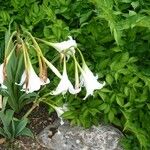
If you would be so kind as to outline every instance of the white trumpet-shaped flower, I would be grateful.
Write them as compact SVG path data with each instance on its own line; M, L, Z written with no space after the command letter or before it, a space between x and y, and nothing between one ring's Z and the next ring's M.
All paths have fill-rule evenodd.
M51 94L54 95L58 95L62 93L63 95L68 91L72 94L76 94L80 92L80 89L74 89L74 88L69 79L68 78L66 67L66 61L64 56L64 64L63 73L61 79L61 80L56 89L57 90L52 91Z
M40 89L41 85L44 85L49 83L50 81L47 77L47 80L45 81L41 80L35 72L31 64L30 63L28 70L24 71L23 76L22 74L21 80L19 84L19 85L23 85L22 90L25 91L27 92L25 93L31 93L35 91L38 91Z
M63 118L60 116L62 116L64 112L68 111L68 109L64 103L63 107L59 107L53 106L53 107L55 110L57 114L57 115L60 119L61 120L60 123L62 126L64 123Z
M49 44L57 50L57 51L61 53L62 52L66 50L67 50L67 54L70 55L75 53L75 49L73 48L77 47L77 44L75 40L72 40L74 39L70 36L69 35L69 40L58 43L51 43Z
M88 67L85 63L84 61L82 69L80 67L81 73L81 78L80 76L81 82L81 86L84 86L86 89L86 96L84 97L84 101L89 95L93 95L94 90L104 88L102 87L106 84L105 83L104 81L102 84L97 81L98 77L99 76L94 76L90 69Z

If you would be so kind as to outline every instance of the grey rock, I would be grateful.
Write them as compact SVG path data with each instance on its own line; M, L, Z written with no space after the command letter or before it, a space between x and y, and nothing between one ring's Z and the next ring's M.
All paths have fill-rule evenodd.
M101 125L97 126L94 126L89 129L85 129L81 127L72 127L68 124L67 123L61 126L60 127L57 123L52 125L51 125L44 129L38 136L38 138L42 145L43 145L49 149L50 150L122 150L122 149L119 145L119 139L123 136L121 132L117 129L111 126Z

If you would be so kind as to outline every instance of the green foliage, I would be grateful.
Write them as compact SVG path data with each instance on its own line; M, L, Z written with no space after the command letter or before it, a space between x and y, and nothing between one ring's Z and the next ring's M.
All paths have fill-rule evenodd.
M1 89L1 94L8 98L8 103L13 110L18 113L25 105L32 102L35 98L36 94L34 93L27 94L22 91L21 92L21 87L18 85L16 85L20 83L21 74L22 76L24 68L23 61L23 56L20 50L20 49L15 50L16 46L16 45L13 44L12 34L13 36L15 32L14 31L11 35L10 30L10 29L6 32L5 37L5 51L4 58L9 57L6 63L7 63L6 68L7 80L4 82L6 82L5 84L7 87L7 89Z
M36 95L36 93L32 93L26 94L25 92L21 91L21 87L18 85L16 84L20 83L20 79L23 72L22 57L14 56L9 62L8 66L7 67L7 79L6 83L7 89L2 89L2 94L7 97L8 97L8 103L13 110L17 113L19 113L24 106L30 103L35 99ZM20 59L22 60L19 60L19 63L17 62L19 58Z
M94 98L90 97L85 101L82 100L82 94L76 97L66 95L66 97L49 98L56 104L61 105L66 102L70 111L64 113L64 118L69 119L73 125L74 124L82 125L85 127L89 127L93 124L97 124L101 120L115 125L125 133L125 138L122 142L124 146L127 150L134 149L150 149L150 130L149 126L150 122L150 102L149 98L150 88L150 69L149 71L150 61L150 2L146 0L92 0L84 1L80 0L76 1L72 0L46 0L42 1L38 0L10 0L12 1L2 0L0 8L0 48L1 52L4 48L4 33L10 22L13 18L12 28L13 30L22 28L30 31L35 37L53 41L61 41L66 39L68 35L72 35L77 40L78 44L84 55L90 68L99 75L99 80L105 80L107 84L101 91L95 92ZM40 43L40 45L44 53L50 60L52 57L52 49ZM67 68L70 72L72 69L70 61ZM32 53L34 62L36 66L36 59ZM1 63L4 54L1 53ZM57 84L57 79L54 79L54 84ZM48 89L45 90L45 94L48 90Z
M26 118L24 118L20 120L16 118L14 118L14 111L10 109L6 109L5 111L5 107L4 105L6 105L7 99L8 98L4 98L4 102L3 108L0 112L0 120L2 124L2 127L0 127L0 135L1 135L7 139L7 140L11 140L11 141L18 137L19 136L29 136L33 138L33 135L29 128L26 127L27 123L28 123L28 119Z
M63 117L69 120L71 120L71 124L74 125L76 125L74 124L85 126L83 127L87 128L94 124L97 125L98 125L98 124L100 120L100 116L99 118L100 109L99 111L98 106L100 106L100 102L99 100L95 100L93 99L82 102L80 99L72 99L67 103L68 105L69 111L65 112L63 115Z

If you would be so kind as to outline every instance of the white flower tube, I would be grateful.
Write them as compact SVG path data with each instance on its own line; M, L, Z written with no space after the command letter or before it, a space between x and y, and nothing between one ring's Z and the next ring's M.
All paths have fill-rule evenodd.
M74 54L75 53L75 49L73 48L77 47L77 44L75 40L72 40L74 39L70 36L69 35L69 40L58 43L51 43L49 44L53 47L60 53L66 50L68 50L67 53L69 55Z
M61 78L62 77L60 73L57 68L53 66L51 62L49 62L44 56L43 59L47 65L52 71L52 72L56 73L54 74L58 76L57 77Z
M0 66L0 84L3 84L4 80L4 76L3 71L4 64L3 62Z
M38 91L40 89L41 85L44 85L50 83L50 80L47 78L46 80L39 77L35 72L31 63L27 49L25 43L22 41L23 52L24 56L25 70L22 75L20 83L17 85L22 85L23 87L22 86L22 91L26 91L26 93L31 93L35 91Z
M104 88L102 87L106 84L105 83L104 81L102 84L97 81L98 77L99 76L94 76L90 69L88 67L84 62L83 64L82 71L80 67L81 73L81 78L80 76L81 82L80 82L82 87L83 85L86 89L86 97L85 95L84 100L90 95L93 95L94 90Z
M80 89L74 89L74 88L69 79L68 78L67 72L66 69L66 61L64 56L64 63L63 74L61 78L61 80L56 89L57 90L52 91L51 94L54 95L58 95L62 93L63 95L68 91L72 94L76 94L80 92Z
M57 115L60 119L61 120L60 123L62 126L64 123L64 122L61 116L64 112L63 108L61 107L54 107L55 111L56 111Z
M45 82L41 80L35 72L31 64L30 64L28 69L27 72L25 70L21 78L21 80L19 84L19 85L23 85L23 89L22 90L27 92L25 93L31 93L35 91L38 91L40 89L41 85L44 85L49 83L50 81L47 77L47 81Z
M0 66L0 80L1 88L6 89L8 88L3 84L4 82L4 74L3 70L4 66L4 63L3 62Z
M64 112L68 111L68 109L65 103L63 106L64 107L57 107L53 105L51 105L55 110L57 114L57 115L60 119L60 124L63 125L64 123L63 118L60 116L62 116Z

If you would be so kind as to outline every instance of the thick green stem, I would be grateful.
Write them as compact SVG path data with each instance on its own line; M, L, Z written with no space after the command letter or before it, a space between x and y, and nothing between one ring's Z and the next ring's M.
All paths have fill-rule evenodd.
M54 109L55 109L55 106L45 101L42 102L45 103L50 106Z
M23 118L27 118L32 112L35 108L39 106L39 102L34 102L36 103L33 103L32 107L29 109L23 117Z

